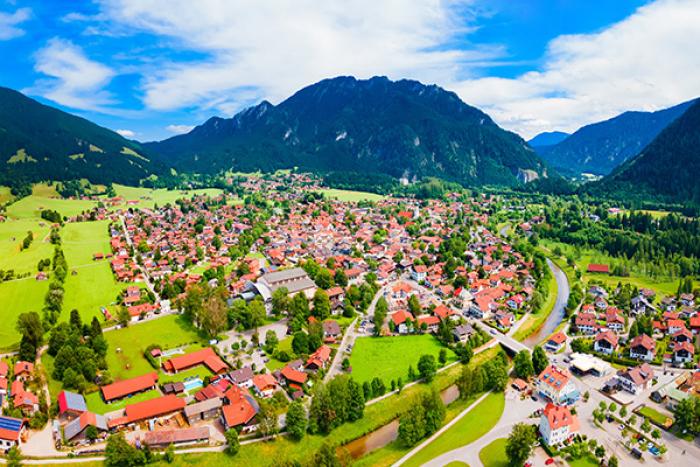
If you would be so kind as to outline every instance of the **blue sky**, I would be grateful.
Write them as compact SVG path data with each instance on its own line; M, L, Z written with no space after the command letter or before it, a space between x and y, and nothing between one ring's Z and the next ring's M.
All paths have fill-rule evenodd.
M39 100L77 114L142 141L165 138L186 130L214 115L228 116L265 98L276 104L301 87L332 75L349 74L364 78L379 75L436 83L458 93L462 99L487 111L499 124L528 138L539 132L557 129L568 131L630 109L658 109L700 95L700 63L695 48L700 41L700 2L696 0L587 0L431 0L261 1L110 0L55 2L0 0L0 85L18 89Z

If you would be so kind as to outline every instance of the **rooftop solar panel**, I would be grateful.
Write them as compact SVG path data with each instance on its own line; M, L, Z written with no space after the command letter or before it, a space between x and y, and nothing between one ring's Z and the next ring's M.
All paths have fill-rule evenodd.
M6 417L0 417L0 428L7 429L13 431L19 431L22 424L22 420Z

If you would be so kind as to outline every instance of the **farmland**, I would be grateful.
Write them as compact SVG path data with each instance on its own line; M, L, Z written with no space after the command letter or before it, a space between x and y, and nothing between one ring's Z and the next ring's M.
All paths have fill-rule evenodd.
M373 193L357 191L336 189L323 189L319 191L328 198L335 199L339 201L348 202L371 201L378 201L386 198L384 196Z

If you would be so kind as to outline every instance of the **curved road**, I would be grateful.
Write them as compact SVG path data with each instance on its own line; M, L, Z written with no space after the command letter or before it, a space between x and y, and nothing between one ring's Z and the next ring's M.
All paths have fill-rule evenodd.
M566 274L553 262L547 257L547 264L556 281L557 287L557 295L554 307L545 321L536 332L527 337L523 342L528 347L533 348L553 333L565 317L566 313L565 308L569 299L570 287Z

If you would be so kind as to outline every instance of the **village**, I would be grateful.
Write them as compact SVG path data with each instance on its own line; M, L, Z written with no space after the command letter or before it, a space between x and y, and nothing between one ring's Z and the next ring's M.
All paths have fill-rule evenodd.
M589 440L598 440L590 457L612 456L624 466L644 457L682 464L685 451L698 448L670 432L677 408L700 395L700 373L696 371L699 318L693 293L661 297L651 290L590 284L574 313L560 319L556 331L539 339L541 346L525 346L516 333L546 311L547 285L556 266L545 262L545 256L526 241L531 226L542 221L538 216L519 226L524 238L511 243L495 228L489 217L495 197L448 195L445 201L386 197L371 201L342 201L320 195L322 188L312 176L296 173L245 179L240 185L246 196L194 196L151 208L134 208L139 200L109 199L91 212L67 221L108 220L110 253L93 252L93 262L108 262L115 280L125 285L114 308L100 307L101 318L82 323L79 315L50 331L46 349L38 349L36 362L9 357L0 363L0 387L6 409L0 419L0 443L6 450L16 445L25 456L102 455L108 439L120 432L133 447L160 450L193 447L223 451L234 431L241 441L256 443L290 431L288 412L295 403L308 412L318 388L345 374L359 382L363 403L373 403L428 378L424 359L441 372L499 345L513 358L514 366L506 393L505 416L492 431L504 437L516 421L534 423L543 444L529 464L543 465ZM434 458L434 462L461 460L472 455L460 447ZM606 265L589 265L589 274L609 274ZM474 442L480 449L496 439L489 435ZM71 345L87 350L71 355Z

